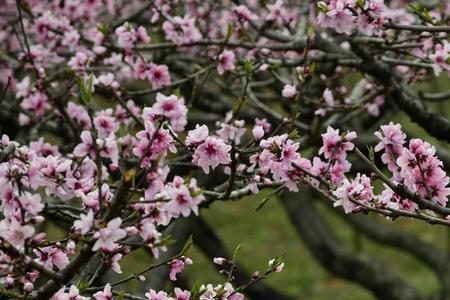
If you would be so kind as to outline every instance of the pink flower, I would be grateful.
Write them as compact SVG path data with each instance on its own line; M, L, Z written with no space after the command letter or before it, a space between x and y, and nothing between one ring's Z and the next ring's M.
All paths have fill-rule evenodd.
M235 63L234 65L235 56L234 52L229 50L225 50L222 54L219 55L219 63L217 67L218 72L221 76L225 71L231 71L235 70Z
M448 60L450 57L450 42L449 44L446 40L444 45L438 44L435 47L435 52L429 55L429 58L434 62L433 66L433 70L436 77L437 76L442 72L442 70L450 71L450 66L448 62Z
M178 45L186 44L192 42L198 41L202 38L201 34L195 26L195 19L191 18L190 19L187 15L182 18L178 16L173 17L172 20L165 21L162 26L164 32L167 40L171 41Z
M139 141L139 142L133 149L133 153L139 157L143 158L142 167L149 167L152 161L157 159L161 155L166 155L167 151L169 150L176 153L176 149L173 143L173 139L168 130L164 129L159 129L157 133L154 126L149 120L144 117L145 123L144 122L145 130L139 131L136 135ZM144 110L144 116L148 111Z
M75 71L83 71L87 67L89 60L89 59L88 55L84 52L76 52L75 56L70 59L68 63L68 66L72 68Z
M36 152L36 154L44 156L51 155L55 156L60 155L59 150L58 152L58 147L49 143L45 143L43 136L36 141L30 142L30 149Z
M29 76L27 76L23 78L21 82L17 83L16 88L16 98L22 98L26 97L30 94L31 90L31 80Z
M402 153L398 158L396 162L400 168L400 176L402 177L404 185L411 191L418 194L423 198L429 199L435 201L444 206L445 206L448 201L447 197L450 195L450 188L447 187L449 183L450 179L442 169L442 163L435 155L436 151L435 148L428 143L418 139L412 139L410 141L408 149L404 149Z
M264 131L263 127L259 125L258 126L254 126L253 130L252 131L253 137L254 135L255 140L259 140L263 137L265 132Z
M226 165L230 163L231 159L230 154L231 146L224 143L223 140L213 137L207 137L205 142L198 146L194 153L192 162L197 165L201 167L206 174L210 173L209 172L209 167L215 169L219 164Z
M170 275L169 273L170 280L175 281L177 280L176 275L181 272L183 271L185 265L187 264L191 264L193 263L191 259L183 256L179 259L176 259L170 262L169 264L171 269L170 270Z
M97 85L102 85L106 87L118 88L119 87L119 83L116 81L114 81L114 74L113 74L109 72L108 73L97 76L99 77L94 78L94 84Z
M295 86L288 84L286 84L283 89L282 92L282 96L286 98L294 98L297 93Z
M208 126L204 125L200 126L201 125L197 124L195 129L193 130L188 131L188 133L187 137L185 141L186 146L190 147L191 146L197 146L205 141L209 134Z
M107 158L111 159L112 163L111 167L117 168L119 163L119 153L116 138L115 136L112 132L107 138L103 139L98 139L97 141L97 145L99 149L99 153L101 157Z
M155 121L156 119L169 120L170 124L174 132L179 132L183 131L187 123L187 109L184 103L184 99L180 98L175 95L166 96L158 92L156 96L156 101L151 108L144 108L143 112L143 116L144 120Z
M161 234L156 228L154 223L153 223L148 219L144 219L141 223L139 227L139 235L142 239L152 251L153 254L157 259L159 255L159 250L165 250L165 247L157 246L158 242L159 244L161 240Z
M115 32L118 37L118 43L119 45L127 50L130 50L133 46L135 42L137 39L136 33L135 31L129 23L123 23L125 24L116 28Z
M307 169L311 169L311 161L301 157L298 151L300 145L289 139L287 134L283 135L274 136L261 140L259 145L263 149L262 152L255 154L250 157L250 167L246 170L249 172L253 172L257 165L259 168L258 173L264 175L271 173L273 180L286 183L286 187L291 191L298 191L297 183L304 175L300 168ZM257 186L253 185L252 189L257 192Z
M275 259L273 259L269 261L269 267L274 270L274 272L278 273L282 271L284 267L284 263L283 262L276 265L275 264Z
M23 99L20 105L23 109L31 111L39 117L43 116L45 113L46 109L50 109L50 105L48 102L48 98L46 94L40 92L36 92L32 94Z
M231 111L226 114L224 122L217 122L221 129L215 130L218 137L224 141L230 142L232 141L236 144L240 144L241 138L244 134L246 130L245 125L245 120L237 120L233 119L233 112Z
M81 232L81 234L85 234L89 232L91 229L94 223L94 214L92 210L88 210L87 214L80 214L80 219L75 221L73 226L75 226L73 227Z
M269 133L271 129L272 125L266 120L268 119L262 118L264 119L255 118L255 126L262 126L264 130L265 133Z
M157 65L153 63L150 63L149 68L147 72L147 77L153 88L157 89L171 84L171 78L168 69L169 68L165 65Z
M166 292L161 291L157 292L155 290L151 289L145 295L145 297L149 300L170 300L170 299Z
M270 12L266 15L266 20L273 21L279 25L282 25L289 16L287 11L283 6L284 4L282 0L278 0L273 4L268 4L266 9Z
M174 290L175 296L175 300L190 300L191 292L186 290L184 291L179 288L175 288Z
M99 139L100 138L104 138L108 137L111 133L116 133L119 128L119 124L116 119L113 115L113 113L112 109L105 109L107 110L100 111L94 119L94 124L96 129L97 129Z
M136 31L136 34L137 40L145 44L148 44L151 40L151 39L148 35L147 31L146 31L145 27L141 26L139 26Z
M352 212L358 208L358 206L350 200L355 200L363 203L369 205L373 201L374 197L373 188L371 184L370 180L366 175L362 175L358 173L355 179L354 178L351 182L345 179L343 185L336 189L333 194L337 197L338 201L334 203L334 206L343 206L345 213L349 213Z
M101 229L93 235L97 240L91 250L96 251L101 248L105 251L113 251L117 246L116 241L121 239L126 236L126 231L120 228L122 221L119 216L113 220L109 221L106 227Z
M215 257L213 260L214 263L218 265L224 265L225 263L226 261L227 263L227 259L226 259L222 257Z
M332 92L327 88L326 88L323 94L323 98L327 106L330 107L334 106L334 98Z
M232 9L236 14L238 17L243 19L247 21L251 21L259 19L258 18L258 16L250 11L248 7L244 5L240 5L232 8Z
M365 104L365 107L368 113L372 116L376 117L380 115L380 109L384 104L385 103L384 96L380 96L382 95L375 97L373 101Z
M63 270L69 263L69 259L66 253L64 253L61 249L57 247L50 246L48 247L38 248L33 251L37 257L37 261L45 266L46 268L51 269L55 266L60 270Z
M64 32L64 39L62 40L62 44L68 47L71 51L75 50L78 44L80 37L80 35L77 30L71 30Z
M121 274L122 272L121 268L119 264L119 262L123 255L119 253L118 253L111 258L110 263L111 267L116 273Z
M170 199L164 207L163 209L172 216L177 218L181 215L185 217L190 215L191 211L198 215L198 205L204 200L204 196L201 194L199 194L200 189L197 186L196 180L192 178L187 186L184 182L184 179L176 175L172 182L167 184L162 190L161 194L159 196L165 199Z
M96 156L96 152L94 147L93 146L93 142L91 132L87 131L83 131L80 136L82 143L78 144L73 150L73 154L78 157L83 157L88 154L89 154L91 158L95 158Z
M96 300L112 300L113 298L111 290L111 286L108 282L105 286L103 291L100 291L94 294L93 296L95 299Z
M377 138L381 141L375 146L374 150L378 152L384 149L384 152L381 157L383 163L387 164L389 170L394 173L394 179L399 180L398 167L396 162L397 158L403 153L403 146L405 142L406 136L401 129L401 125L391 122L387 125L381 125L380 130L374 133Z
M64 287L62 288L49 299L51 300L85 300L89 299L89 298L79 295L79 291L77 287L75 285L71 285L69 290L68 293L65 292L66 288Z
M354 144L350 142L355 139L357 136L355 132L348 132L346 135L342 136L339 133L339 129L334 129L330 126L329 126L326 133L322 134L323 146L319 150L319 154L323 154L326 159L330 158L338 160L344 160L347 156L346 152L350 151L354 149Z
M339 33L351 34L355 26L352 12L348 9L346 7L347 4L345 0L330 1L332 2L328 5L322 1L317 4L321 10L318 16L317 20L319 21L316 23L324 27L333 28Z
M22 249L24 246L25 240L33 236L35 231L33 227L29 225L23 225L13 217L9 220L5 219L0 222L0 236L12 244L15 248Z
M69 101L67 107L67 112L71 118L75 120L82 128L83 129L87 129L91 128L91 123L90 118L86 109L83 105L78 105L71 101Z
M135 78L141 80L147 78L148 74L148 67L146 63L139 57L138 57L134 63L133 65L134 75Z
M29 214L32 215L36 215L44 209L44 204L42 204L41 200L41 196L38 194L32 194L28 192L23 192L20 196L19 201L21 205L21 208Z

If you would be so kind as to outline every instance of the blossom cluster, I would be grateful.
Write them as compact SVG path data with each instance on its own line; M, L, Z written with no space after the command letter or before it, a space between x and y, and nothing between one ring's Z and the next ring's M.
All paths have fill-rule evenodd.
M427 142L416 138L410 140L407 147L405 147L406 140L406 135L402 132L400 124L395 124L391 122L387 125L382 125L379 131L375 132L376 137L381 141L375 146L375 152L383 151L381 158L384 163L392 174L391 180L395 184L399 184L403 185L411 192L416 194L427 201L432 201L443 206L447 204L450 193L450 187L448 187L450 180L442 168L443 164L436 156L436 149ZM352 180L345 179L341 186L336 189L333 193L339 200L335 205L342 205L347 213L361 209L354 203L359 202L371 207L378 207L394 209L398 209L402 211L413 212L420 206L411 199L405 198L393 191L390 187L385 184L384 189L378 196L374 192L374 188L369 177L363 174L359 174Z
M432 26L449 23L450 6L412 13L380 0L336 0L298 5L291 1L244 1L236 5L233 1L115 1L109 0L71 1L7 0L2 3L0 65L0 128L3 132L0 143L0 284L20 299L32 296L55 300L84 299L109 300L118 294L115 282L95 287L96 275L75 285L75 273L81 274L90 259L101 258L102 268L122 274L122 258L139 249L146 249L156 259L172 245L166 229L178 219L197 215L216 200L239 199L267 187L295 192L307 185L321 191L348 214L366 211L408 213L408 216L432 217L443 223L448 215L444 214L450 193L449 179L433 145L420 139L407 139L399 124L382 125L375 135L379 142L374 148L390 173L381 191L373 183L382 176L352 172L349 156L354 152L357 134L346 125L355 111L373 119L382 116L392 90L403 84L386 86L365 73L366 59L353 52L361 39L367 52L373 51L377 64L393 64L392 73L411 84L426 79L427 73L437 75L450 70L450 44L447 40L448 27L437 33L394 30L385 26ZM227 279L220 283L206 283L190 290L175 288L169 292L150 290L144 296L150 300L213 300L243 300L246 287L273 273L280 272L285 264L281 259L271 260L265 273L254 272L247 285L238 286L233 277L235 259L215 258L214 262L222 267ZM166 277L172 281L193 261L183 251L158 265L170 268ZM353 90L343 79L345 70L362 78ZM438 206L439 218L422 211L423 202ZM309 24L331 29L314 37ZM144 273L123 280L146 281ZM53 226L62 227L63 237L53 234ZM317 151L301 151L321 143ZM373 154L372 167L379 163Z
M351 34L356 29L365 34L370 35L379 29L384 19L384 1L382 0L356 1L352 0L333 0L328 3L322 1L317 4L319 9L318 24L324 27L334 28L339 33Z

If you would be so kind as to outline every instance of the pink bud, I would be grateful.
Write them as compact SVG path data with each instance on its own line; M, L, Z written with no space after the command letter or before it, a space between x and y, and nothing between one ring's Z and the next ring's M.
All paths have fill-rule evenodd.
M133 236L135 235L140 231L134 226L130 227L128 227L124 230L126 230L128 236Z
M35 243L39 243L41 242L45 239L47 234L44 232L42 232L37 234L33 237L33 241L37 242Z
M141 275L140 274L137 278L138 280L142 282L146 281L146 280L145 276Z
M45 220L46 219L42 216L34 216L32 222L35 224L40 224L44 222Z
M69 240L67 243L66 248L67 254L71 255L75 254L75 250L76 246L75 242L73 240Z
M264 135L264 130L262 126L258 125L259 126L255 126L252 131L253 135L256 140L260 140Z
M26 293L29 293L33 291L34 287L34 285L30 282L28 282L24 284L23 288Z
M260 273L258 269L257 271L254 272L252 276L252 279L258 279L260 277Z
M297 93L295 86L288 84L286 84L283 89L282 92L282 96L286 98L293 98Z
M221 257L217 257L213 259L213 262L218 265L222 265L226 263L224 262L228 261L224 258Z

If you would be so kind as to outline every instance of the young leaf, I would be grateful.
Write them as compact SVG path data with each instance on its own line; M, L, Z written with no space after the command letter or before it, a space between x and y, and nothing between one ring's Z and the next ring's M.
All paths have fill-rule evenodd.
M185 244L183 248L180 253L180 256L185 256L193 244L193 235L190 235Z
M243 247L242 243L241 245L240 243L236 248L233 255L232 261L236 261L239 257L240 253L241 254Z
M83 79L80 77L76 77L76 82L80 91L81 97L82 102L86 105L88 105L92 102L92 97L93 75L91 73L87 81L87 86Z
M369 154L369 158L371 162L374 162L375 161L374 148L371 146L368 147Z

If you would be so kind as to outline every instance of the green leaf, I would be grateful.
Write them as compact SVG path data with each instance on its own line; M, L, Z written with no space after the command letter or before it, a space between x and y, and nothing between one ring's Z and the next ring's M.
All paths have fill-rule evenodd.
M191 299L194 300L198 300L200 297L206 290L201 288L201 284L197 281L196 281L193 286L191 290Z
M327 4L323 1L321 1L317 3L317 6L320 11L324 13L327 13L329 10Z
M219 290L216 291L215 299L222 299L222 296L228 291L224 289L226 288L224 287L226 286L222 285Z
M433 18L429 13L427 9L424 8L421 14L421 19L425 22L432 24L436 23L435 22Z
M90 104L92 100L92 92L93 80L93 76L91 73L87 81L87 86L83 79L80 76L75 79L77 84L80 91L81 98L82 102L86 105Z
M271 271L275 271L275 269L283 263L285 262L285 254L281 256L275 258L272 264L270 265Z
M309 64L307 65L310 65L310 72L311 74L315 74L318 69L320 65L320 64L316 62L312 62Z
M119 300L123 300L127 299L125 297L125 293L122 289L117 296L117 299Z
M82 280L80 281L76 284L76 285L80 292L80 293L84 291L86 289L90 287L89 282L87 281Z
M161 246L169 246L174 244L175 242L176 244L176 240L171 238L172 237L167 237L165 238L158 243L159 248Z
M103 33L105 36L108 35L109 25L106 23L99 23L97 27L99 31Z
M179 255L181 256L185 256L193 244L193 235L191 234L187 240L184 246Z
M374 162L375 161L374 148L371 146L368 147L369 154L369 158L371 162Z
M300 137L299 133L297 128L295 128L295 129L291 131L288 135L288 139L296 139Z
M407 5L414 11L412 12L420 13L422 9L421 5L418 3L415 3Z
M356 5L356 6L362 10L364 10L365 2L365 0L357 0Z
M244 68L247 74L251 74L253 70L254 66L254 63L253 62L249 60L245 60L244 63Z
M227 29L226 41L228 41L231 37L233 33L233 23L229 23Z
M172 94L178 96L176 97L181 97L182 95L181 94L181 90L178 88L174 90Z
M236 248L233 255L232 261L236 261L239 257L243 249L243 244L239 244Z
M17 3L20 9L24 11L31 19L33 19L35 18L33 14L31 6L29 5L27 1L23 0L18 0Z

